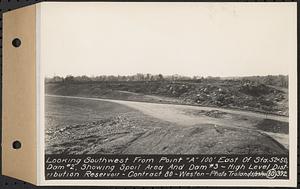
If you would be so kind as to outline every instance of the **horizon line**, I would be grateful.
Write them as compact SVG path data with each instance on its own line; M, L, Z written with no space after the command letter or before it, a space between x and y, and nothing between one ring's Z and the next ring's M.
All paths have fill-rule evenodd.
M85 76L90 78L102 76L116 76L114 77L122 76L120 77L127 76L135 76L139 74L146 75L156 76L158 75L167 76L171 76L188 77L201 77L205 78L210 77L230 78L231 77L258 77L275 76L289 76L289 74L274 74L256 75L244 75L226 76L221 76L205 75L207 76L201 75L192 75L192 76L177 74L165 74L157 73L159 74L143 73L138 73L134 74L119 75L121 74L114 75L112 74L87 75L71 75L73 74L59 75L53 74L53 76L46 75L45 78L62 77L72 76L75 77L81 77Z

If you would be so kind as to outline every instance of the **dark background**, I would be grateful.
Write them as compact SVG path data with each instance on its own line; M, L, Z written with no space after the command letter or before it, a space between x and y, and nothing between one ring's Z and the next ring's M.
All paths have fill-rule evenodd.
M22 7L40 2L42 2L42 0L0 0L0 49L0 69L1 75L0 80L1 85L0 92L1 90L0 96L2 100L2 38L2 13L5 12L9 11ZM47 189L54 188L62 188L66 189L77 188L87 188L85 189L94 188L109 188L107 187L37 187L22 181L17 180L15 179L0 175L0 189L30 189L43 188ZM248 0L250 1L245 0L237 1L239 2L296 2L296 0ZM169 187L126 187L127 188L132 188L130 189L137 188L143 189L158 188L171 188ZM218 0L204 0L207 2L236 2L233 0L226 1ZM300 187L299 184L300 184L299 179L300 179L299 175L299 161L298 164L298 188ZM125 187L113 187L109 187L112 188L125 189ZM187 188L185 187L173 187L176 188ZM0 163L0 171L1 169L1 161ZM1 134L1 128L3 127L0 127L0 132ZM298 137L299 135L299 129L298 131ZM0 157L0 162L1 160L1 155ZM0 134L0 139L1 139L1 135ZM299 13L298 15L298 19L299 17ZM299 18L298 20L297 22L299 22ZM0 111L2 111L2 107L1 109ZM212 188L214 187L210 187L208 188ZM2 112L1 115L2 117ZM299 118L298 121L299 123ZM1 152L1 147L0 150ZM298 157L299 159L299 154Z

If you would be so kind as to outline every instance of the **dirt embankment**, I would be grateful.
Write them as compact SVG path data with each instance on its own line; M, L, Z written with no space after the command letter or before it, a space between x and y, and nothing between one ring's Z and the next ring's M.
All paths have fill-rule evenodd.
M50 94L70 96L78 96L104 98L138 101L171 103L195 105L219 107L231 108L269 113L288 116L288 95L287 90L254 82L235 80L219 80L217 81L208 81L196 83L194 82L190 82L154 81L136 81L96 82L74 83L66 83L62 82L46 84L46 93Z
M130 154L134 153L141 154L241 154L284 154L288 153L286 148L268 135L248 127L244 128L227 122L219 121L219 125L216 119L225 114L213 116L211 112L205 113L207 117L201 118L190 117L188 122L183 120L172 119L164 116L157 118L149 112L146 114L131 107L116 103L107 101L70 98L66 98L46 97L47 108L46 109L46 154ZM173 108L178 115L182 114L181 119L189 118L186 113ZM148 103L153 111L162 112L158 109L155 109L155 104ZM212 116L211 120L207 119Z
M50 154L54 153L65 154L131 154L284 154L288 152L282 145L267 135L251 130L246 130L238 128L227 127L210 124L195 125L190 127L180 128L172 126L164 127L156 126L152 128L142 127L138 127L134 125L133 120L129 120L123 116L118 116L110 119L66 127L46 133L48 139L51 144L46 147L46 153ZM86 132L82 133L83 129Z

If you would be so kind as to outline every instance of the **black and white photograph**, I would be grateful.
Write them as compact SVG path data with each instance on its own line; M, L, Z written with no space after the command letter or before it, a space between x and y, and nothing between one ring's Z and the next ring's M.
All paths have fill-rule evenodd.
M295 37L293 30L295 26L291 16L288 6L255 6L251 4L215 5L203 6L199 4L176 4L168 7L166 4L143 6L143 9L135 9L135 6L118 6L105 10L106 5L96 8L83 3L80 16L75 11L64 14L59 8L55 8L55 14L41 19L47 20L46 31L41 42L41 46L52 50L42 51L42 57L48 57L44 60L45 112L45 154L194 154L289 155L289 134L291 130L289 122L289 62L295 61L294 41ZM51 13L52 5L43 11Z
M8 9L3 15L3 65L2 174L38 186L49 186L178 187L297 187L297 48L297 2L38 2L18 9Z
M281 75L258 76L225 78L219 77L209 77L170 75L161 75L141 74L127 76L113 75L105 75L93 77L81 76L54 77L46 80L46 140L47 144L46 153L73 154L192 154L288 154L288 136L289 132L288 115L288 76Z

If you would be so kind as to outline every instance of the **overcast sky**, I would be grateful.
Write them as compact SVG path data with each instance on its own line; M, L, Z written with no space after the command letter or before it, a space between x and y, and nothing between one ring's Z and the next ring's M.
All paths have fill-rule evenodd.
M233 76L283 74L288 74L290 64L296 62L296 3L149 3L71 3L43 3L41 14L41 60L44 64L46 76L84 75L129 75L139 73L164 74L168 75L177 74L191 76L197 75L202 76Z

